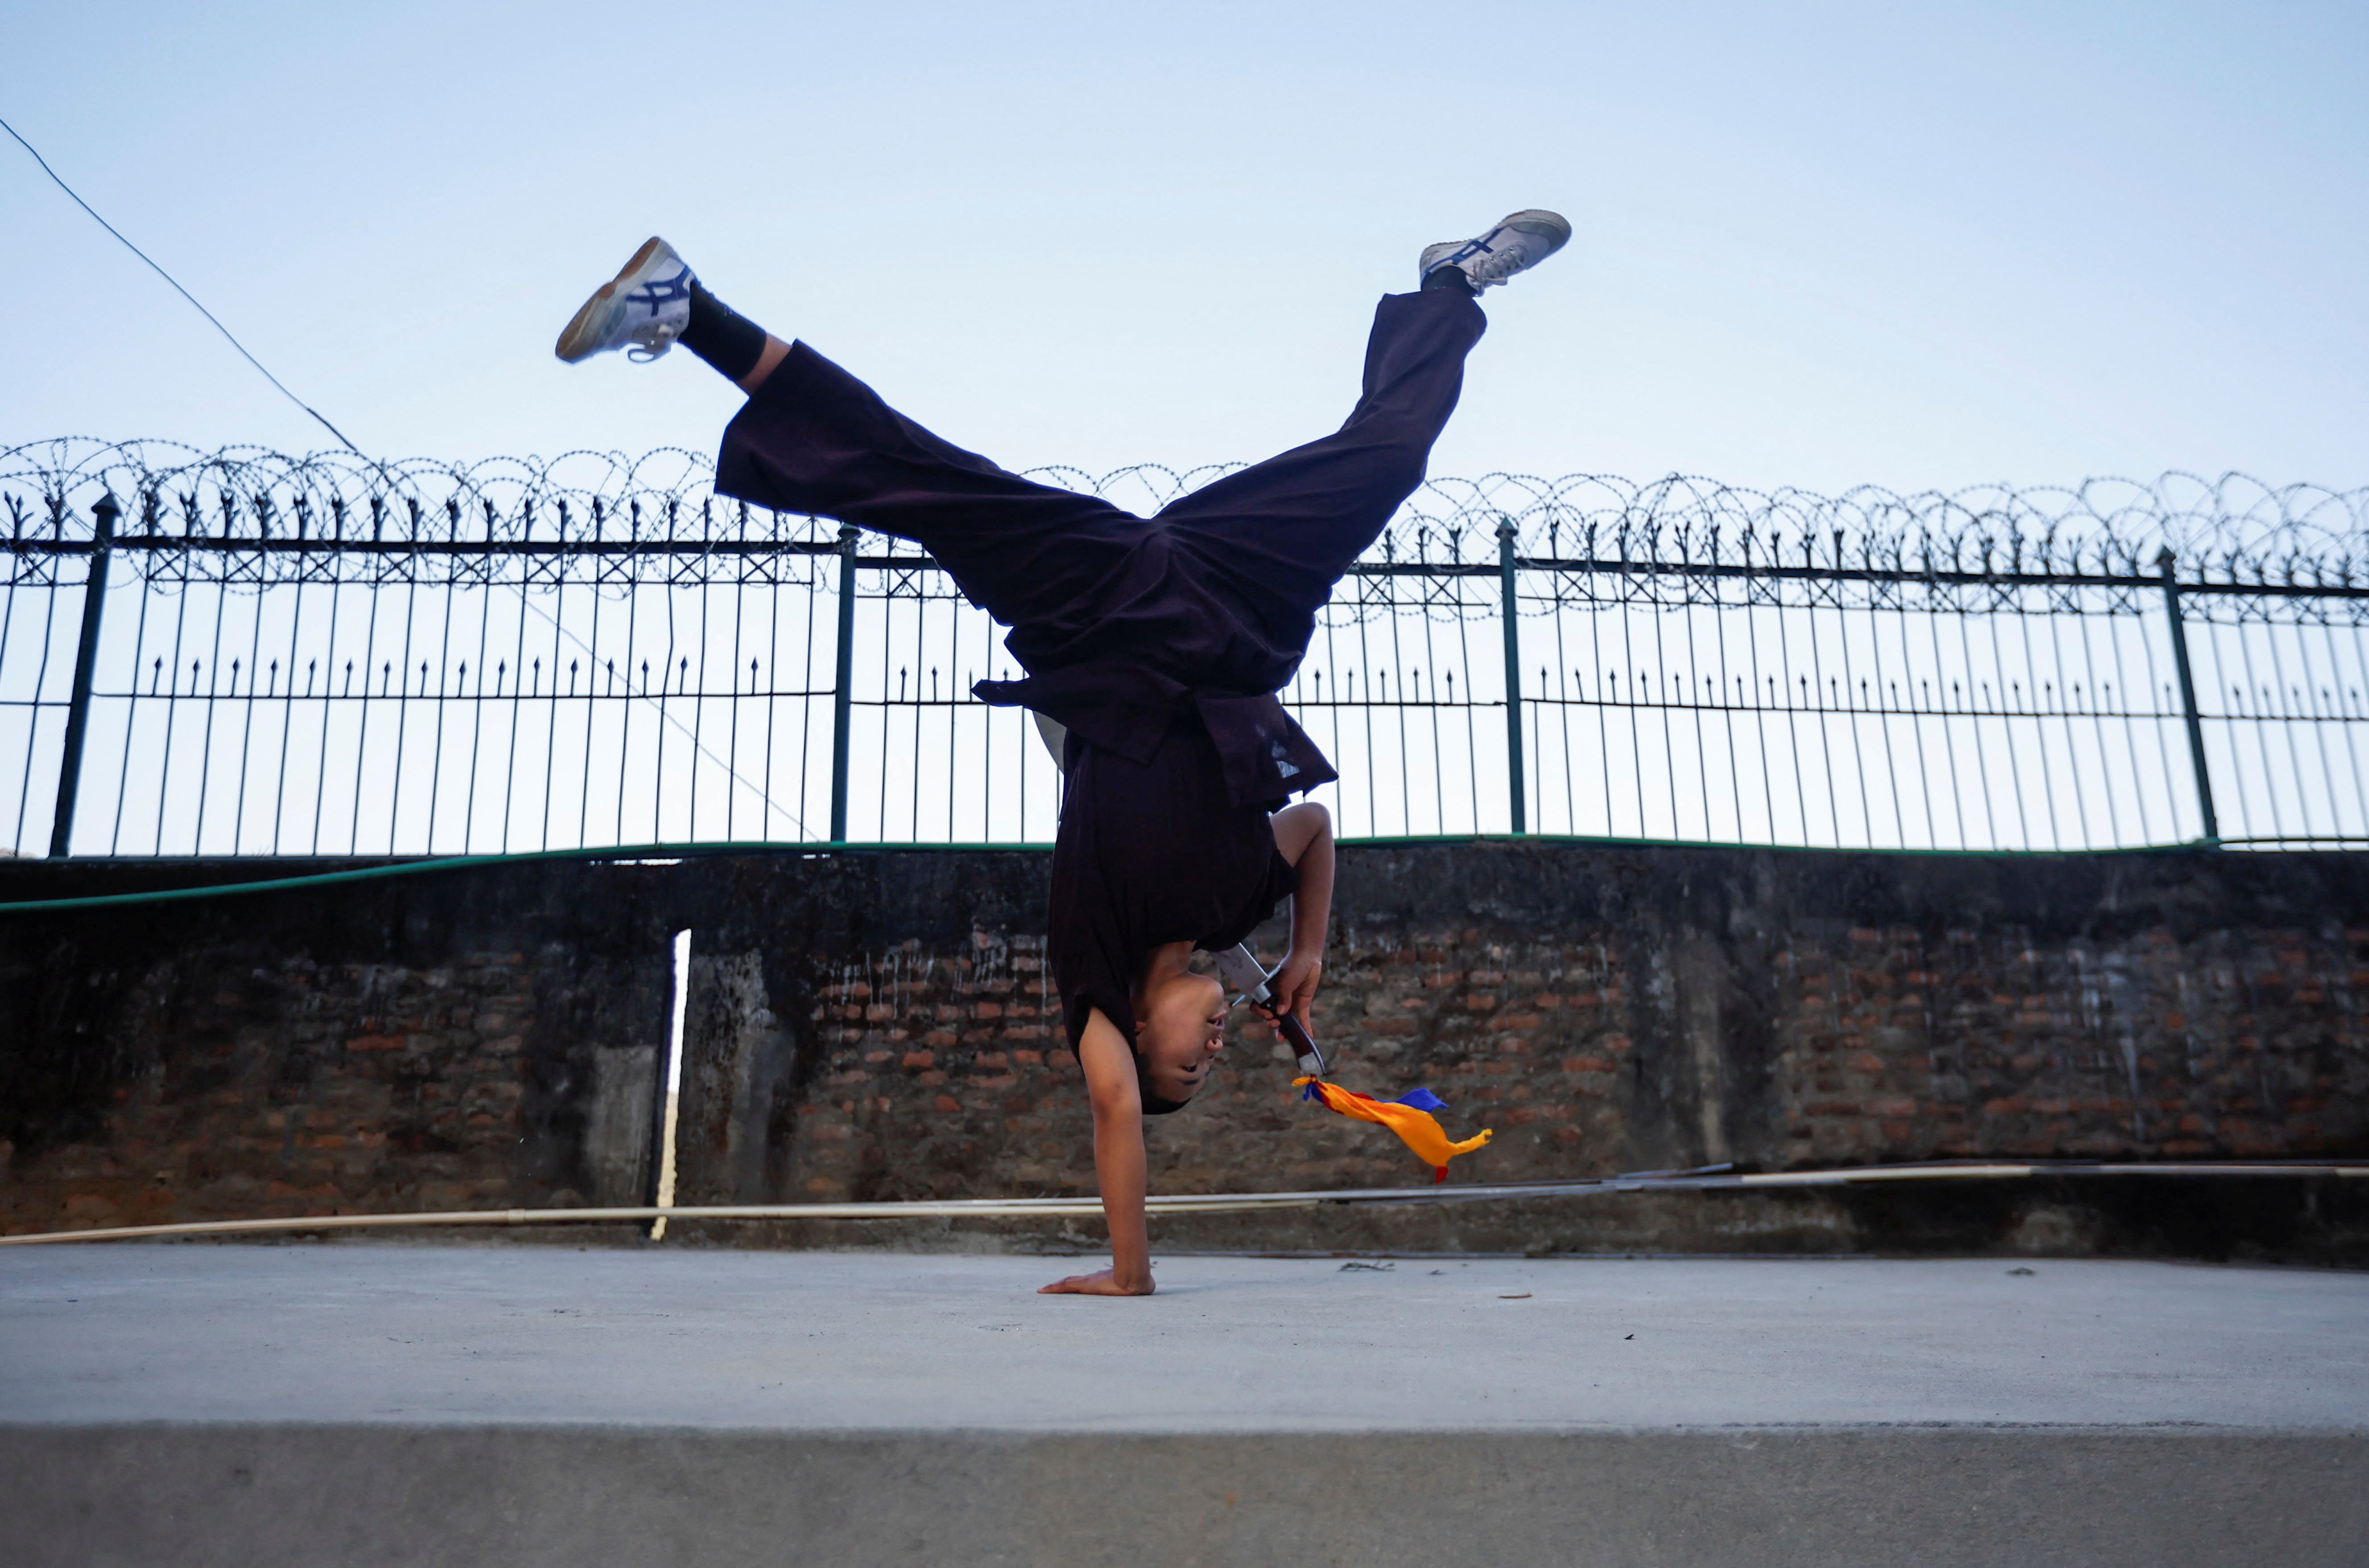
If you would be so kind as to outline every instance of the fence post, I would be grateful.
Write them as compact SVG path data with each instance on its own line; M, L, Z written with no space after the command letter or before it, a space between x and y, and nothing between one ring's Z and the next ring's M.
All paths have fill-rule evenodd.
M57 791L50 858L66 857L74 817L109 569L113 526L120 509L109 493L93 507L94 531Z
M2167 546L2158 555L2157 562L2167 605L2169 624L2195 784L2202 813L2204 842L2217 845L2220 838L2203 737L2200 712L2193 681L2181 611L2173 553Z
M845 842L850 761L855 596L856 549L861 531L853 525L842 525L838 538L839 589L834 697L832 773L830 837L831 842Z
M1498 527L1504 646L1512 833L1526 834L1526 773L1519 665L1520 657L1516 592L1516 532L1512 520L1501 514Z

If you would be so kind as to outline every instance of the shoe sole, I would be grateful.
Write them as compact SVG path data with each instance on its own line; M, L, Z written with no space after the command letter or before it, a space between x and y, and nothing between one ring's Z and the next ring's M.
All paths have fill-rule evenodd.
M604 303L613 297L619 286L635 271L645 266L665 242L655 235L644 243L614 278L596 290L573 315L555 343L555 353L562 361L575 363L589 357L598 348L592 330L593 319Z

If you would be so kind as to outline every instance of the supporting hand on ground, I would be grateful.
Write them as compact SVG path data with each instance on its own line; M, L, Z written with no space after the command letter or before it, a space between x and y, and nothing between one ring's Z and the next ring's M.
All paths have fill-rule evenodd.
M1116 1269L1106 1269L1092 1274L1069 1276L1040 1288L1038 1294L1081 1294L1108 1296L1145 1296L1154 1293L1156 1286L1148 1269L1144 1271L1139 1284L1121 1283Z
M1139 1082L1133 1055L1116 1027L1098 1007L1093 1011L1080 1043L1081 1062L1087 1082L1094 1123L1095 1162L1115 1267L1093 1274L1069 1277L1044 1288L1038 1292L1122 1296L1152 1294L1153 1288L1145 1209L1148 1178Z

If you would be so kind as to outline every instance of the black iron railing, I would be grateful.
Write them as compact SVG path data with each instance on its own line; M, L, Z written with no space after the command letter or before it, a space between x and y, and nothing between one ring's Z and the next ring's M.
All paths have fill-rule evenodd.
M1016 674L994 628L914 546L714 497L704 459L683 452L454 465L60 441L0 453L0 842L26 854L366 856L718 841L1044 842L1058 809L1058 778L1024 715L976 703L971 681ZM1343 772L1326 794L1349 837L1500 832L1909 849L2077 849L2206 841L2250 845L2368 843L2369 492L2267 488L2238 478L1939 495L1757 493L1696 482L1500 476L1427 484L1342 585L1286 698ZM1147 511L1220 471L1041 475Z

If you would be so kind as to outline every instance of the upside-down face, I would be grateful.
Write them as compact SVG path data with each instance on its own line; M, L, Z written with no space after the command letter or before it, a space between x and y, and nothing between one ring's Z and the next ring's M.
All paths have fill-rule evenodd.
M1206 1082L1224 1044L1224 1027L1229 1010L1224 988L1211 977L1186 974L1171 979L1139 1000L1136 1052L1142 1065L1144 1082L1153 1093L1178 1103L1189 1100Z

